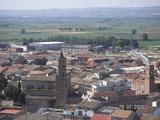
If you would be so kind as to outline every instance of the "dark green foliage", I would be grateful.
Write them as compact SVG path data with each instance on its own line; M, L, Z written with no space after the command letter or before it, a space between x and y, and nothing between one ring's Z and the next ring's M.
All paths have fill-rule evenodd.
M15 94L15 92L17 89L17 87L11 84L8 84L4 91L7 98L13 99Z
M27 39L24 38L22 41L23 43L23 45L29 45L29 43L31 43L35 40L33 38Z
M48 103L49 107L54 107L55 103L56 103L56 99L54 98L52 98L48 100Z
M142 37L143 41L147 41L148 39L148 34L147 33L143 33Z
M18 64L27 64L27 59L24 58L24 56L20 56L16 59L15 63Z
M17 91L19 90L15 89L13 98L13 102L16 103L18 102L18 92Z
M5 87L7 86L7 82L8 83L3 74L0 74L0 92L5 89Z
M26 34L26 30L24 29L22 29L21 32L21 34Z
M137 31L136 29L132 29L132 35L134 35L138 32Z
M36 58L33 62L33 64L40 65L46 65L47 59L45 58Z
M137 40L132 40L131 43L131 45L134 49L139 48L139 44Z
M126 46L130 46L134 48L136 48L140 45L138 45L138 41L136 40L133 41L133 39L129 40L131 39L118 39L113 36L107 38L103 36L101 36L90 39L84 37L70 36L58 36L54 38L52 38L52 41L61 41L72 44L82 44L86 45L84 44L95 45L102 45L106 48L110 47L114 47L118 46L122 47L122 48Z
M0 92L0 99L5 99L6 98L5 95Z
M54 40L57 41L65 42L69 42L70 39L69 36L67 36L57 35L59 36L55 36Z
M137 30L136 29L132 29L131 34L131 40L133 40L135 35L137 34Z
M107 78L108 76L108 74L104 72L100 72L99 76L101 80L103 80Z
M14 95L14 99L13 100L15 105L24 105L25 103L25 95L22 91L21 88L21 84L19 80L18 84L18 88L15 90Z
M13 100L15 105L24 105L26 103L25 100L25 94L21 91L20 93L17 89L16 91L15 89L14 96Z
M25 98L25 94L23 93L21 93L20 99L20 103L21 105L25 105L26 103Z

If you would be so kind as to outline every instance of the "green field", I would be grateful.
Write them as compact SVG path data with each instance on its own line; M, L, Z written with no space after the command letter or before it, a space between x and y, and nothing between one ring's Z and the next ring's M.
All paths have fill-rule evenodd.
M155 46L160 45L160 40L151 40L149 41L139 41L139 45L141 45L138 47L143 48L150 46Z
M41 19L36 18L30 19L32 18L1 18L0 21L0 40L3 41L18 41L20 40L33 38L35 40L47 40L48 37L53 37L60 35L67 36L71 36L82 37L86 39L91 39L99 36L103 36L107 37L114 36L117 38L123 38L130 39L131 37L131 33L132 29L136 29L137 33L133 36L134 38L140 40L142 39L142 35L143 33L147 33L151 41L147 41L147 42L140 41L140 47L144 47L152 45L160 45L159 39L160 37L160 20L157 18L150 18L132 19L134 18L126 19L96 19L98 18L92 19L83 19L77 18L71 19L59 19L51 18L47 19L39 18ZM60 28L73 28L73 30L69 31L68 30L62 31L61 32ZM27 30L25 34L21 34L21 32L22 28L23 29ZM79 29L79 31L74 31L75 28ZM104 28L105 29L100 29L100 28Z

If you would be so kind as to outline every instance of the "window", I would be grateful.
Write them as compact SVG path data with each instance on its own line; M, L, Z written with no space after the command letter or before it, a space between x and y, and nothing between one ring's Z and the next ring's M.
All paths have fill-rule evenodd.
M82 111L78 111L78 115L81 116L82 116Z
M71 115L74 115L74 112L71 112Z
M41 89L46 89L44 85L41 85Z

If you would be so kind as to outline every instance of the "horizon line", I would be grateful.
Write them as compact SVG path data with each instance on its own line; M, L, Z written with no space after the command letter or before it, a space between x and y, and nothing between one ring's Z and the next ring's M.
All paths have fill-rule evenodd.
M76 8L72 7L74 8L39 8L25 9L15 9L11 8L1 9L0 10L8 10L21 11L26 10L24 11L31 10L49 10L54 9L61 10L65 9L63 10L76 9L102 9L113 8L117 8L121 9L126 8L135 8L133 9L140 8L154 8L159 7L160 9L160 6L128 6L118 7L114 6L110 6L108 7L88 7Z

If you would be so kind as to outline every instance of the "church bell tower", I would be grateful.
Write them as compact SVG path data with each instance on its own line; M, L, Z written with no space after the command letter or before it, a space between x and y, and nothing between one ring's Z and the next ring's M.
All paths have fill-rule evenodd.
M70 85L69 87L69 80L67 79L66 66L66 58L64 56L62 51L61 50L59 61L58 61L59 63L58 68L58 72L56 76L56 107L60 108L64 108L67 103L68 99L69 89Z

